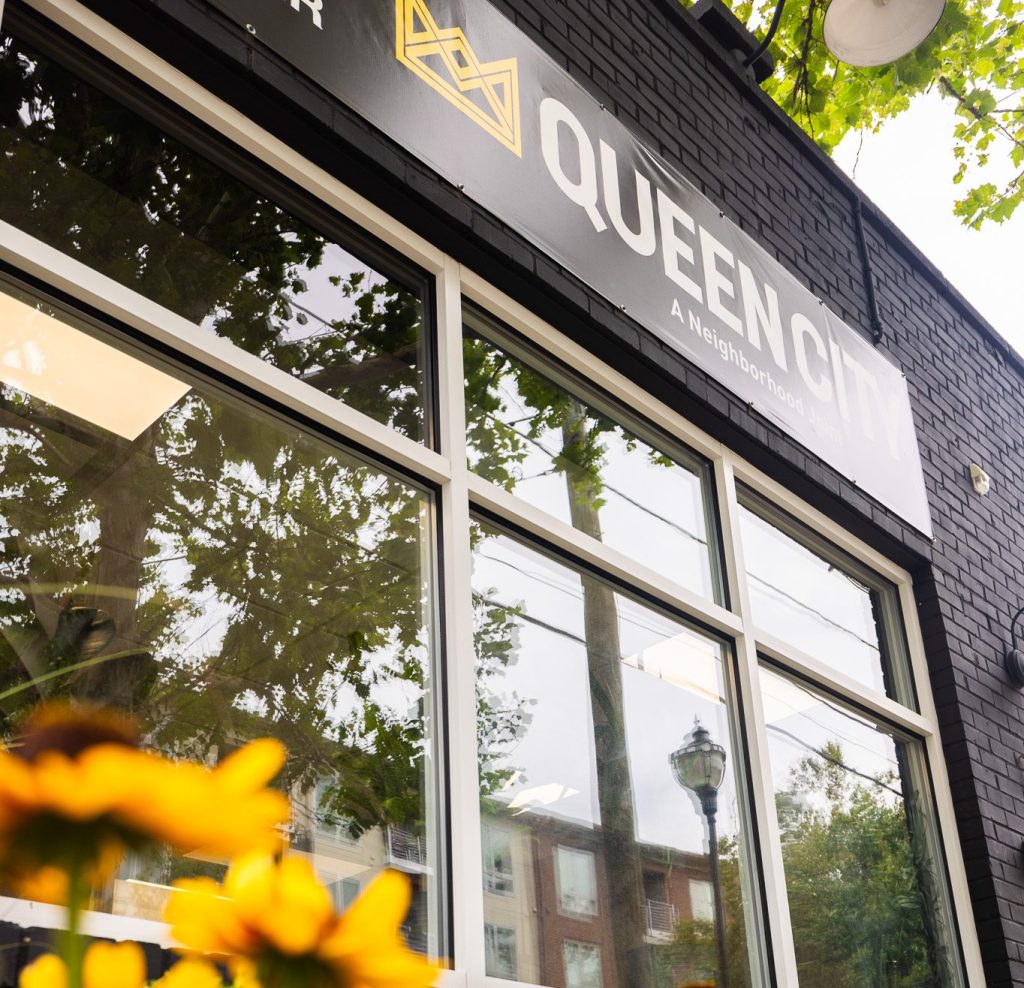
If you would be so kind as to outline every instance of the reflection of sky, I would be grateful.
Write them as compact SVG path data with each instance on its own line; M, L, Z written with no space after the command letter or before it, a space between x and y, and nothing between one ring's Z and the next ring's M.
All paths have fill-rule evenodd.
M821 759L817 753L831 742L839 745L851 784L868 786L874 793L883 793L889 803L898 798L893 789L900 791L900 774L895 741L891 736L876 729L867 721L847 711L830 700L809 691L790 680L763 667L760 674L775 791L785 791L792 787L793 775L803 760L809 758ZM825 811L830 805L821 792L806 795L816 808ZM870 780L879 780L884 789Z
M578 574L502 537L488 537L479 546L474 563L474 586L478 593L497 590L490 599L521 606L529 620L518 620L516 661L503 676L492 679L486 687L507 697L514 693L529 703L524 707L531 719L523 737L498 760L502 766L519 770L500 795L516 809L568 818L591 826L600 822L586 647L583 643L583 591ZM729 753L729 767L735 767L722 691L719 648L659 614L616 595L620 634L627 745L639 841L698 852L705 848L704 822L690 796L676 784L668 758L683 742L697 715ZM720 796L720 833L736 833L735 788L730 772Z
M637 440L631 449L622 430L602 434L601 441L607 448L600 467L604 503L599 510L603 541L668 577L708 597L713 595L701 483L699 477L678 464L653 463L649 446ZM521 434L525 458L520 465L509 465L516 478L515 495L571 524L566 475L555 471L553 463L563 445L560 430L547 429L535 440L526 438L530 420L538 414L518 392L513 376L507 372L500 381L502 408L496 416ZM479 465L481 458L470 449L470 464Z
M845 574L745 508L741 508L741 529L754 621L758 626L790 643L829 666L879 691L884 691L878 636L869 592Z

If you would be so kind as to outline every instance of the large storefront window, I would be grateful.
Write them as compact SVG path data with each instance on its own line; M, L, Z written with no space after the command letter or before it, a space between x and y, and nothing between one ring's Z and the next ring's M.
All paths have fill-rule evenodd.
M730 985L750 985L740 871L743 846L737 791L741 786L742 760L734 746L727 685L728 652L722 644L620 594L603 581L548 558L483 524L473 529L480 768L485 834L504 833L512 889L485 892L485 921L515 930L517 980L540 985L593 984L630 988L681 985L717 969L716 937L724 941ZM669 759L698 723L724 748L726 771L718 796L715 846L697 793L677 785ZM726 928L688 906L690 881L708 881L717 867Z
M219 138L215 106L201 131L129 76L83 54L9 0L0 45L0 234L0 346L0 731L9 736L30 704L49 697L91 698L131 710L160 750L213 763L253 736L277 735L292 753L279 784L291 795L290 851L308 857L342 909L383 866L404 871L415 891L403 932L411 946L451 961L450 985L495 988L510 981L552 988L754 988L962 988L979 984L970 914L909 576L616 372L397 223L368 212L325 173L310 169L304 193ZM92 922L113 939L159 919L168 884L180 876L221 872L224 862L199 855L133 857L94 898ZM5 918L32 926L35 908L0 891Z
M431 751L429 500L422 492L283 421L103 337L25 293L8 286L0 292L0 399L0 541L0 720L7 735L29 705L43 698L72 697L118 705L142 721L150 745L209 764L255 736L278 736L291 752L281 784L292 797L291 847L315 861L319 874L344 899L388 863L413 875L419 895L409 921L409 941L425 950L436 932L428 921L435 839L427 769ZM198 856L130 858L115 881L97 893L96 909L159 920L172 879L222 871L223 862Z

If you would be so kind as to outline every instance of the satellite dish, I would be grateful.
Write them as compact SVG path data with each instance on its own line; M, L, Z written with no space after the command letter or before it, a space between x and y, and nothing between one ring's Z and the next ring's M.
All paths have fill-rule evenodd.
M890 63L912 51L925 40L939 22L946 0L831 0L824 17L824 40L827 47L839 60L858 67L870 67Z

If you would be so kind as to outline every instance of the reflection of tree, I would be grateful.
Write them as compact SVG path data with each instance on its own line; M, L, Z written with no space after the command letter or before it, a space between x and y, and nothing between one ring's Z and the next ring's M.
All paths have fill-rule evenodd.
M925 925L937 908L937 879L928 860L920 815L913 800L905 800L894 774L878 780L878 784L858 782L845 765L840 744L830 741L817 755L804 758L792 769L790 786L777 796L787 883L801 985L825 988L922 988L948 984L948 956Z
M670 943L652 947L656 988L674 988L694 983L717 984L718 948L714 921L689 917L679 919ZM736 837L720 837L718 841L719 869L725 919L725 936L728 984L734 986L745 986L750 984L740 871L739 845Z
M6 387L0 397L0 538L0 693L62 667L119 654L13 695L1 706L5 731L23 706L41 694L67 693L118 702L143 717L156 744L201 758L216 758L253 733L275 733L292 751L286 782L308 788L328 777L325 811L353 820L353 831L390 823L416 827L422 818L424 760L432 724L426 699L429 639L422 496L406 485L244 407L191 392L176 408L129 443ZM295 217L50 60L7 38L0 47L0 217L298 377L416 439L423 433L421 296L361 265ZM307 277L322 281L322 319L303 306ZM506 713L484 704L481 732L501 734ZM486 637L483 656L503 660L500 628Z
M525 459L537 449L550 458L550 470L564 477L573 527L602 541L600 510L603 503L602 471L608 455L604 437L621 431L617 424L484 340L468 338L464 348L467 399L467 429L470 446L476 457L475 470L488 479L512 490ZM633 789L629 767L621 667L622 654L616 596L609 584L582 573L583 617L597 765L597 791L614 940L616 984L642 988L651 985L650 953L645 942L646 924L641 857L636 835ZM512 424L506 423L510 394L530 412ZM542 440L557 437L554 449L543 445Z

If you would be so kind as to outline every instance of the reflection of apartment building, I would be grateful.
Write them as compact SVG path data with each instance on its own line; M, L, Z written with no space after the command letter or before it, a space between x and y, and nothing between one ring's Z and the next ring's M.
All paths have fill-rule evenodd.
M393 868L406 874L412 883L413 901L402 932L411 948L426 954L433 946L427 934L427 883L432 873L426 840L408 828L397 826L377 827L358 833L352 822L325 811L326 785L320 785L311 790L292 792L291 852L307 857L326 886L338 911L347 908L371 879L384 868ZM171 890L171 882L178 878L205 875L220 878L224 869L224 863L196 856L175 857L165 854L155 858L128 857L110 889L110 907L114 913L146 919L161 920Z
M492 976L564 988L603 988L614 983L610 945L616 941L606 854L600 831L556 818L532 816L521 818L488 817L483 834L483 859L487 974ZM642 921L644 946L653 954L675 939L680 922L686 920L713 921L713 895L707 856L637 844L643 874Z

